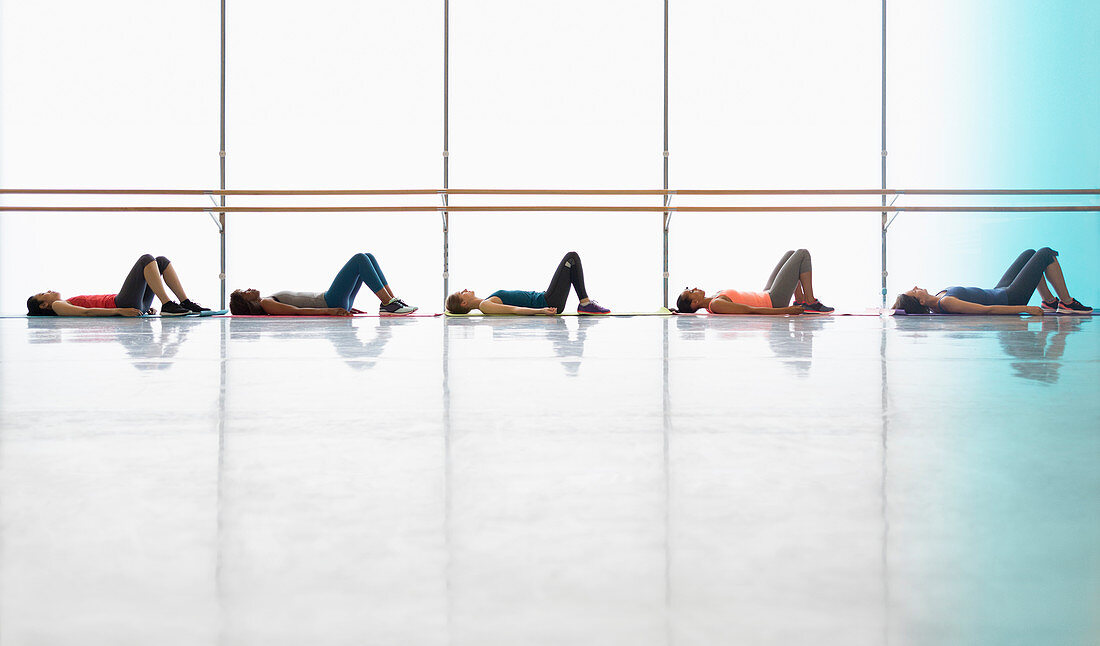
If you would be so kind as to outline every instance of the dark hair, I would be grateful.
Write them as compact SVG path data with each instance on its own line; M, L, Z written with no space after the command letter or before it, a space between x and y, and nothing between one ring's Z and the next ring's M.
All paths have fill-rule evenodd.
M251 301L245 299L241 290L236 290L230 294L230 312L234 315L265 315L266 313L259 303Z
M28 316L57 316L57 314L51 307L41 308L41 302L33 294L27 301Z
M921 304L917 298L904 293L899 295L893 305L893 309L898 310L903 310L907 314L927 314L931 312L930 308Z
M676 311L683 313L692 313L694 312L699 308L693 305L691 293L686 290L680 294L676 302Z
M470 312L470 308L466 307L463 303L461 293L457 292L452 294L447 298L446 305L447 311L453 314L465 314Z

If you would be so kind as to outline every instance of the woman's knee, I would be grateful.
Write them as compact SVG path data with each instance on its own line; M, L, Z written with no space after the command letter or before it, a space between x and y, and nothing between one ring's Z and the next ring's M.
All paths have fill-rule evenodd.
M162 273L165 271L170 264L170 260L163 256L157 256L155 259L157 263L159 271Z
M1058 252L1048 247L1042 247L1035 252L1036 255L1041 255L1047 257L1053 258L1058 256Z
M142 267L146 266L150 263L157 261L151 254L146 253L139 257L138 262Z
M579 260L579 254L575 251L568 251L563 258L563 260Z
M364 252L366 253L359 254L361 255L373 263L377 263L377 259L376 258L373 254L369 252Z

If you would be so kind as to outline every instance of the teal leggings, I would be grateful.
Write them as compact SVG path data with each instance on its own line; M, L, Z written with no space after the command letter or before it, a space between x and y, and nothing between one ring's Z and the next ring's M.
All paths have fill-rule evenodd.
M381 290L388 283L375 257L369 253L359 253L352 256L337 274L329 288L325 293L326 305L331 308L343 308L347 310L351 309L360 287L365 283L374 292Z

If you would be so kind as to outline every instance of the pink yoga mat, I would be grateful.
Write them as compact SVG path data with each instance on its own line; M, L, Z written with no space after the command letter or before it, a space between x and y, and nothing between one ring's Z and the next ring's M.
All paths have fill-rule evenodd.
M327 319L366 318L392 318L396 319L405 318L430 318L442 316L442 313L431 313L429 314L419 314L389 315L383 316L375 314L359 314L347 316L305 316L283 315L230 315L229 318L237 318L268 319L278 318L283 319Z

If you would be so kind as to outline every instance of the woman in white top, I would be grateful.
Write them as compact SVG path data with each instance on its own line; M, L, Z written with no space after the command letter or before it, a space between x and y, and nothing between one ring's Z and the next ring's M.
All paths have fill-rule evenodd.
M419 309L395 297L375 257L369 253L358 253L351 257L339 271L328 290L324 292L299 292L285 291L277 292L268 297L261 297L259 291L254 289L236 290L230 296L230 311L235 315L347 316L362 313L352 307L360 287L365 283L381 301L379 315L407 315Z

